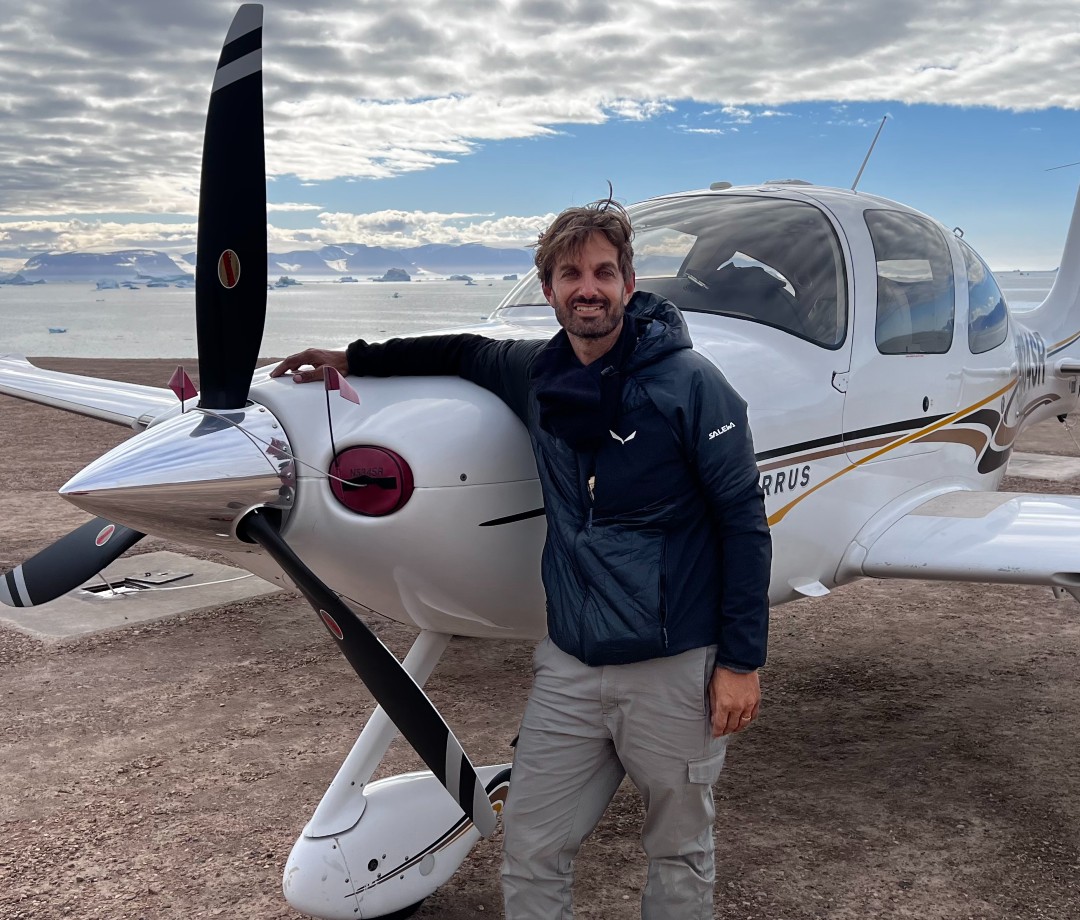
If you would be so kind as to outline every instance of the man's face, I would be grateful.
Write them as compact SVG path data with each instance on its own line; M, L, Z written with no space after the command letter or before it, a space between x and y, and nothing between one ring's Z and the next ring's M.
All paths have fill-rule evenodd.
M571 337L594 340L614 335L619 328L624 314L624 308L634 291L634 280L624 281L619 269L617 250L602 233L594 232L587 239L578 254L565 256L554 265L551 285L543 285L544 296L555 311L557 320Z

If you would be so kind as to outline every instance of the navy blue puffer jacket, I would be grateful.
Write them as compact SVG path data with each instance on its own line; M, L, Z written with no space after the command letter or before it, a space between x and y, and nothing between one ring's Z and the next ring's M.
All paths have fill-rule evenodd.
M472 335L420 337L370 345L360 340L349 347L349 373L374 376L456 374L484 386L506 401L529 428L549 523L541 570L547 595L549 636L559 648L591 665L618 664L677 654L692 648L718 644L717 664L744 671L762 666L766 656L771 545L744 402L710 361L692 350L689 334L679 311L669 301L639 291L627 305L627 316L643 331L625 365L617 427L590 447L577 450L540 426L540 409L530 372L543 349L566 347L564 332L548 342L492 340Z

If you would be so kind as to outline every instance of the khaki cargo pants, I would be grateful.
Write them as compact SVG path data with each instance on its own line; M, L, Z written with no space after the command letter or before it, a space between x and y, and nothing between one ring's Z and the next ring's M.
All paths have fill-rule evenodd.
M505 832L502 876L506 920L571 920L573 863L581 843L596 826L623 778L628 775L643 797L646 813L641 837L648 860L648 878L642 901L642 920L710 920L713 916L714 861L712 784L719 778L725 756L726 738L712 739L706 688L714 667L715 647L695 649L676 656L623 665L590 667L563 652L545 637L534 653L534 682L521 725L504 819Z

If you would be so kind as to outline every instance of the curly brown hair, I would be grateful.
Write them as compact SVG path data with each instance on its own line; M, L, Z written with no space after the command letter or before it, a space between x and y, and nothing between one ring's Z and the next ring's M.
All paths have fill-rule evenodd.
M567 256L576 257L591 234L599 232L614 246L618 254L620 272L627 283L633 279L633 231L627 210L610 196L584 206L575 206L562 211L547 229L539 235L534 259L539 279L546 287L550 287L554 269L559 260Z

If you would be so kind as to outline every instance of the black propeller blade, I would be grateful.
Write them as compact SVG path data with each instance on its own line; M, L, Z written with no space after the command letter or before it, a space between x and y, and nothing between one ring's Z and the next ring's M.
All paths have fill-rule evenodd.
M486 791L458 740L424 692L404 669L396 658L371 631L294 553L265 516L256 511L247 516L238 527L238 533L261 545L290 577L319 615L355 671L397 727L483 835L487 838L494 831L496 818Z
M74 589L92 577L116 559L143 537L142 533L100 518L95 518L60 539L25 562L0 576L0 602L12 607L30 607L51 601Z
M253 371L257 363L265 318L267 286L266 200L262 94L262 5L243 4L233 19L218 63L207 116L202 165L196 265L196 303L201 407L220 410L244 407Z

